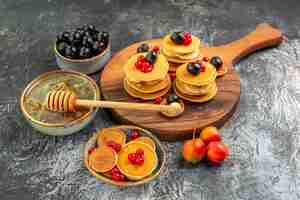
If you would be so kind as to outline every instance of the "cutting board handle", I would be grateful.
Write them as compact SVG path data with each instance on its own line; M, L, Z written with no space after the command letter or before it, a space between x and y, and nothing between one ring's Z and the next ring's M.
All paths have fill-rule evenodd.
M241 58L259 49L277 45L281 43L283 39L283 35L281 31L278 29L274 28L270 25L266 23L262 23L258 25L257 24L256 30L250 33L238 40L227 44L222 46L226 51L227 57L228 55L228 60L232 60L233 64L237 63Z

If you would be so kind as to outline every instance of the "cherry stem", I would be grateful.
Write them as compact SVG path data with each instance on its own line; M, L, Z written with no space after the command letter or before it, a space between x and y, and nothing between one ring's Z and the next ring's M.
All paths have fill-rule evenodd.
M195 140L195 136L197 128L194 128L193 133L193 142Z

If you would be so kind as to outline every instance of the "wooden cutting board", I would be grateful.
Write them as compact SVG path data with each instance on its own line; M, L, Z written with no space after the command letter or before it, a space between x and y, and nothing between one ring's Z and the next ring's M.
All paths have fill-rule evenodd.
M177 118L168 118L155 111L140 111L113 109L111 110L115 118L122 123L133 124L151 130L161 139L171 141L180 140L192 137L193 128L202 128L209 125L222 126L232 115L239 101L240 95L240 77L235 71L233 65L239 61L243 57L259 49L280 44L282 40L282 34L280 30L274 28L267 24L263 23L258 25L255 30L238 40L224 45L213 47L201 47L200 51L202 55L210 57L215 56L220 56L225 64L228 68L228 73L224 76L217 79L218 92L215 98L211 101L206 103L200 104L185 102L185 110L183 114ZM100 81L100 85L104 100L128 102L141 102L145 103L145 101L135 99L129 96L123 89L123 82L124 74L122 68L130 56L136 53L137 47L143 42L157 45L161 44L162 39L155 39L133 44L115 54L107 64L102 73ZM152 100L147 103L153 103Z

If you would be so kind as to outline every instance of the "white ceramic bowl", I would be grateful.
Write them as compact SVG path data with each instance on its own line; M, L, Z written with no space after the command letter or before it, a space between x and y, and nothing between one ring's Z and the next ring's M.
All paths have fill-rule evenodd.
M54 45L54 50L56 58L56 61L59 67L62 69L72 70L80 72L86 74L90 74L98 71L102 69L109 60L111 57L111 50L110 41L109 43L105 50L101 53L96 56L90 58L84 59L70 59L63 56L59 53L56 47L56 42Z

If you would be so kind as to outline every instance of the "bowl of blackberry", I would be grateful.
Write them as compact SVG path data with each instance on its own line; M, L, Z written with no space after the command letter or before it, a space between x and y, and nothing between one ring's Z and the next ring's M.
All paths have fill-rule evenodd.
M58 35L55 42L54 49L57 64L61 69L65 69L78 71L82 73L89 74L93 73L102 69L107 62L111 58L110 39L109 33L105 31L98 31L94 25L88 24L70 31L64 31Z

